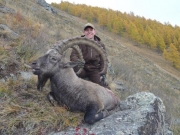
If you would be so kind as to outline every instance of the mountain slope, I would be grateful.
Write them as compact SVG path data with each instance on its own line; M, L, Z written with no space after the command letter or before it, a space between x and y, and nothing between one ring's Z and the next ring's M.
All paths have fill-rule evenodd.
M180 98L180 74L175 70L167 66L165 61L155 53L145 48L134 46L132 42L127 38L117 36L104 30L95 23L97 34L102 40L106 47L108 53L108 57L115 74L109 73L108 78L111 85L112 89L116 89L116 91L120 96L122 100L129 95L142 91L148 91L153 93L161 98L165 104L169 122L173 124L172 129L176 132L180 130L175 124L175 119L180 119L180 110L179 106ZM55 8L58 14L53 14L52 12L48 11L38 4L37 5L36 0L31 0L24 2L24 0L18 0L14 1L8 0L1 0L3 5L13 9L18 13L14 14L5 14L0 11L0 23L8 26L8 27L19 35L18 39L14 40L1 36L0 40L1 44L0 46L1 58L1 67L11 67L6 63L17 61L18 65L16 69L10 70L4 75L5 70L1 69L2 73L1 80L9 76L18 75L19 71L26 71L27 69L23 66L24 63L28 64L50 48L56 41L81 35L83 27L87 21L75 17ZM17 80L16 81L10 80L1 84L0 94L3 112L9 114L9 116L1 113L5 121L3 124L4 130L8 123L6 119L11 118L13 122L16 115L20 116L19 112L25 115L29 112L33 112L32 110L43 113L38 114L38 117L44 116L47 125L58 125L58 118L55 118L51 121L45 118L50 114L46 110L46 108L52 111L52 107L48 103L45 98L45 94L49 91L49 86L45 87L45 93L36 92L35 79L28 82ZM65 114L67 119L72 116L70 122L67 120L63 126L72 126L71 121L75 121L76 125L79 121L73 116L78 114L68 114L63 110L55 108L56 111ZM116 82L120 82L124 85L122 90L118 90ZM32 113L30 117L40 123ZM17 127L21 127L24 122L16 124ZM8 103L14 96L13 104ZM10 110L14 113L8 112L9 107L15 107ZM29 125L27 116L25 124ZM29 124L33 127L33 123ZM36 128L35 123L33 128ZM19 105L14 105L15 103Z

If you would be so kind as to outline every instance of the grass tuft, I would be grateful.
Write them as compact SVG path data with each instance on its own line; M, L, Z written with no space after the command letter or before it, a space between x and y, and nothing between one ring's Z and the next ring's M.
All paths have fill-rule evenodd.
M2 104L0 106L0 134L46 134L52 131L52 130L57 131L63 130L64 129L70 126L71 127L75 127L82 123L83 115L82 113L74 113L70 112L63 107L57 106L51 106L51 104L47 101L46 96L46 95L49 91L45 89L42 93L36 90L35 86L36 85L32 86L32 80L28 81L16 81L10 80L8 83L8 88L6 87L7 85L0 85L3 86L0 90L1 100Z

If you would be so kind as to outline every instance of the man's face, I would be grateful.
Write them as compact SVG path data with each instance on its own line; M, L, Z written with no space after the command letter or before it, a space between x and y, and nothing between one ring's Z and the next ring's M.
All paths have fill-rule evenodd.
M87 27L84 31L85 38L86 37L90 39L94 39L94 35L96 34L95 29L94 29L91 27Z

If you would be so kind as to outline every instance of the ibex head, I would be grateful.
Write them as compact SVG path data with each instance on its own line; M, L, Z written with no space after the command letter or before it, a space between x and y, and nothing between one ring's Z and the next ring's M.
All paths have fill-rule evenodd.
M59 42L43 56L32 62L31 67L33 69L33 73L36 75L38 75L38 82L37 87L39 90L43 90L42 89L48 79L52 77L55 73L59 72L62 68L71 68L77 65L77 63L75 62L65 62L64 59L63 53L69 48L71 48L75 46L75 45L82 44L90 46L94 48L101 54L102 58L104 61L104 69L100 72L103 72L107 67L107 59L106 54L102 48L94 41L89 39L80 37L75 37L77 38L67 39L69 40L64 40L61 42ZM82 54L78 49L75 51L78 51L80 59L83 60ZM78 70L78 72L77 75L79 72Z

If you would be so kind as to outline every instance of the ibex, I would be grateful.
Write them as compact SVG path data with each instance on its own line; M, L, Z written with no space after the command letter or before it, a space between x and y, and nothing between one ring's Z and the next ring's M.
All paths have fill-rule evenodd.
M89 124L92 124L100 120L109 115L108 111L113 109L119 104L119 100L112 91L92 82L84 80L78 77L72 68L78 64L75 62L67 62L66 57L65 59L63 53L69 48L79 44L85 44L94 48L99 51L104 61L104 71L107 67L107 62L106 55L103 50L95 41L85 38L76 37L71 39L62 41L58 43L43 56L32 62L31 67L33 69L33 73L38 76L38 82L37 87L40 91L42 89L48 79L50 79L51 87L51 91L53 94L53 96L57 102L65 104L71 111L78 111L85 112L84 121Z

